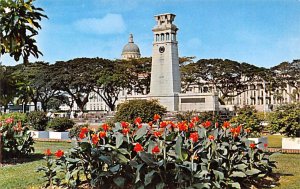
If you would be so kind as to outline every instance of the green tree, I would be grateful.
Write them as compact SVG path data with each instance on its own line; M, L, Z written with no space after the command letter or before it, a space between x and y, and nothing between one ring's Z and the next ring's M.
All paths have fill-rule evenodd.
M23 62L26 66L29 62L28 61L30 54L37 58L42 54L38 49L36 42L35 37L38 33L38 29L41 29L39 22L43 18L47 18L47 16L42 13L43 9L34 6L34 0L0 0L0 30L1 50L1 54L8 53L17 61L18 61L22 55Z
M8 66L1 66L0 64L0 106L4 106L4 113L8 107L8 104L13 101L13 99L16 95L17 91L16 90L16 85L15 80L14 80L12 75L13 71L14 71L12 67Z

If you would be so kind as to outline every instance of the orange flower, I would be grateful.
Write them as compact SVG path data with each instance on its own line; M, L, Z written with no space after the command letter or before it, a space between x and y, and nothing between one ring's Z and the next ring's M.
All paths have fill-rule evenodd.
M208 139L213 140L215 139L213 135L210 135L209 134Z
M161 136L161 132L157 131L156 131L152 134L156 137L160 137Z
M218 128L219 127L219 123L217 121L215 124L215 128Z
M64 155L64 151L59 149L59 151L58 149L55 153L55 156L58 158L62 157Z
M142 124L138 124L138 128L142 128Z
M226 121L223 123L223 128L228 129L226 128L230 127L230 122Z
M125 135L129 133L129 129L128 128L124 128L123 130L122 128L122 133Z
M179 131L186 131L184 132L188 131L188 126L186 122L184 121L178 123L178 127Z
M255 143L250 143L249 147L253 149L256 147Z
M98 135L97 134L93 134L91 135L92 137L92 143L96 145L98 143L99 139Z
M133 150L136 152L138 152L143 151L143 148L141 144L137 143L136 144Z
M232 133L233 137L237 137L240 133L241 129L242 126L240 124L239 126L235 128L231 128L230 131Z
M51 156L52 154L51 150L49 149L48 149L43 153L47 156Z
M211 126L211 122L210 121L206 121L203 123L201 124L206 128L210 127Z
M153 120L156 121L160 119L162 117L160 115L156 114L155 113Z
M165 121L164 121L160 123L160 127L163 128L165 128L167 126L167 122Z
M109 129L109 125L106 123L105 122L102 126L102 128L104 131L108 131Z
M122 121L121 124L122 128L128 128L129 127L129 123L127 122Z
M160 151L159 147L157 146L155 146L152 150L152 154L158 154Z
M139 125L143 122L142 121L141 117L137 117L134 121L134 123L137 125Z
M192 142L197 142L199 138L199 136L197 132L194 132L190 134L190 137L189 137Z
M86 137L86 136L84 132L80 132L79 137L81 139L87 138Z
M104 131L100 131L99 134L100 139L101 138L105 138L106 136L106 132Z
M244 132L250 133L252 131L248 128L244 130L246 131Z
M89 129L87 127L83 127L82 129L81 127L81 132L85 134L89 132Z
M196 116L192 118L192 122L199 122L200 120L198 116Z
M151 120L148 124L151 128L153 124L153 123Z
M168 121L167 124L171 125L172 128L176 128L176 124L174 122L170 121Z

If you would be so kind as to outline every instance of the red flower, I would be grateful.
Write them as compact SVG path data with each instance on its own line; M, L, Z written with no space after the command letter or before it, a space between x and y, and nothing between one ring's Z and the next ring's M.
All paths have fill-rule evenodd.
M172 128L176 128L176 124L171 121L168 121L167 124L170 124Z
M125 136L126 135L129 133L129 129L128 128L124 128L123 130L122 128L122 132Z
M246 131L244 132L250 133L252 131L248 128L244 130Z
M230 122L226 121L223 123L223 128L228 129L226 128L230 127Z
M156 131L152 134L156 137L160 137L161 136L161 132L157 131Z
M197 132L193 132L195 133L191 133L190 136L190 140L193 142L197 142L199 138L199 136Z
M87 138L86 137L86 136L84 132L80 132L79 137L81 139Z
M138 152L143 151L143 148L141 144L137 143L136 144L133 150L136 152Z
M155 113L153 120L156 121L160 119L162 117L160 115L156 114Z
M196 116L192 118L192 122L199 122L200 120L198 116Z
M99 138L97 134L93 134L91 135L92 137L92 142L93 144L97 144L99 140Z
M195 126L194 122L190 122L189 124L189 128L193 128Z
M219 127L219 123L217 121L215 124L215 128L218 128Z
M58 158L62 157L64 155L64 151L62 150L57 150L57 152L55 152L55 156Z
M210 127L211 126L211 122L210 121L206 121L203 123L201 124L206 128Z
M157 146L155 146L152 150L152 154L158 154L160 151L159 147Z
M6 124L12 124L14 120L12 119L14 118L7 118L5 121Z
M106 136L106 132L104 131L100 131L99 134L100 139L101 138L105 138Z
M256 147L255 143L251 143L249 146L250 148L254 149Z
M179 131L186 131L184 132L188 131L188 126L186 122L184 121L178 123L178 127Z
M264 148L267 148L268 146L268 144L266 142L264 145Z
M51 156L52 154L51 150L49 149L48 149L43 153L47 156Z
M105 122L102 126L102 128L104 131L108 131L109 129L109 125L106 123Z
M215 139L213 135L209 135L208 137L210 140L214 140Z
M242 127L240 124L239 126L235 128L231 128L230 131L232 133L233 137L237 137L240 133Z
M138 124L138 128L142 128L142 124Z
M141 117L137 117L134 121L134 123L137 125L139 125L143 122L142 121Z
M129 123L127 122L122 121L121 124L122 128L128 128L129 127Z
M167 122L165 121L164 121L160 123L160 127L163 128L165 128L167 126Z
M151 128L153 124L153 123L151 120L148 124Z
M81 132L85 134L89 132L89 129L87 127L83 127L82 129L81 127Z

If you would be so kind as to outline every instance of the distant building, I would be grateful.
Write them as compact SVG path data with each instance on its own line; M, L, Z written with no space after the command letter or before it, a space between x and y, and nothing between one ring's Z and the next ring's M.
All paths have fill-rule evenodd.
M141 56L139 47L134 43L133 39L133 35L131 34L130 34L128 43L123 47L122 54L121 53L122 59L129 60L127 59L131 59L140 58Z

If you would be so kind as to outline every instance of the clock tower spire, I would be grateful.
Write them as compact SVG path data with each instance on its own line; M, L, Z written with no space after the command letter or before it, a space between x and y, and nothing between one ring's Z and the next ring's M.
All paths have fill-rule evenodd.
M178 29L173 23L175 16L174 14L166 13L166 14L155 15L156 25L152 30L154 34L154 38L152 54L152 68L151 72L150 95L150 99L158 99L160 103L166 107L168 111L178 111L179 101L179 94L181 90L181 83L179 67L178 47L178 43L176 37Z

